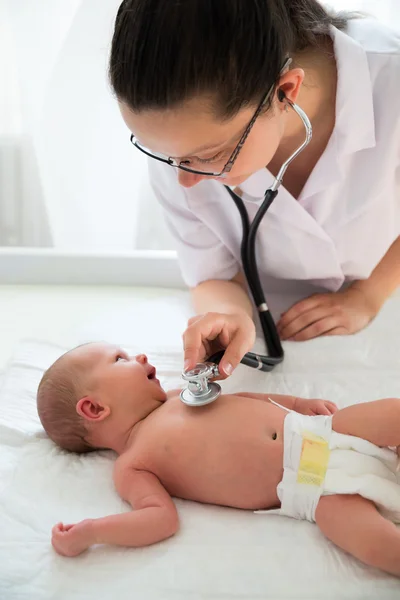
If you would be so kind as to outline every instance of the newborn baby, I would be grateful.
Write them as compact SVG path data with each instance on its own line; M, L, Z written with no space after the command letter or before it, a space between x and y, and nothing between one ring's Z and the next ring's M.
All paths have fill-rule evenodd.
M94 544L114 544L126 546L145 546L172 536L178 530L178 516L171 496L200 502L265 512L269 509L294 517L315 521L323 533L337 545L367 563L400 576L400 532L392 522L400 522L400 485L396 478L397 454L390 448L400 445L400 399L388 399L352 406L338 411L333 402L270 394L242 393L221 395L216 402L202 407L188 407L179 400L179 389L165 393L156 377L156 370L143 354L133 357L112 345L96 343L81 346L65 354L48 369L39 385L37 401L40 419L50 438L64 449L81 453L97 449L113 449L119 456L114 467L114 482L119 495L131 505L134 511L68 525L60 523L53 528L52 543L57 552L66 556L76 556Z

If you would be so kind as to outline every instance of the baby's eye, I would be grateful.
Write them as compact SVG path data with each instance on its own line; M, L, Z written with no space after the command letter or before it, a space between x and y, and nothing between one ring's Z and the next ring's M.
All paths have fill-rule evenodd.
M127 357L125 355L121 354L117 354L116 357L116 362L120 361L121 360L127 360Z

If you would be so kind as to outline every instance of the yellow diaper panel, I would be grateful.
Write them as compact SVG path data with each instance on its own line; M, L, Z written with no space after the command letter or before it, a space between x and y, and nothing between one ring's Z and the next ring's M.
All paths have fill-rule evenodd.
M310 485L321 487L325 478L328 465L330 452L328 443L325 439L307 431L303 431L303 436L301 453L297 478L297 482L301 484Z

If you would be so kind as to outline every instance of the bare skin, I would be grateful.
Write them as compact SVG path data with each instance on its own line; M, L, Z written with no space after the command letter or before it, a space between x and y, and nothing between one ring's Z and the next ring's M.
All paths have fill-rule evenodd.
M196 410L183 404L180 400L177 392L172 392L164 405L155 411L140 424L132 439L132 443L121 456L116 465L116 481L124 478L126 469L142 470L152 472L172 496L207 503L230 506L245 509L253 509L279 505L276 488L282 477L284 411L268 402L267 398L245 397L238 394L221 396L218 402L202 407Z
M53 529L52 545L61 555L76 556L96 542L136 547L151 544L173 535L178 530L178 516L171 496L207 503L253 510L280 506L276 489L283 476L283 427L286 411L270 402L269 398L289 409L308 415L333 414L333 429L338 432L356 435L381 446L400 446L400 399L390 399L349 407L340 411L329 401L302 399L290 396L244 393L222 395L215 404L195 408L186 406L179 400L179 389L165 394L155 376L155 370L143 355L132 358L113 346L93 344L69 353L68 360L86 361L90 374L88 380L88 394L77 402L77 413L86 419L90 440L94 445L113 449L119 454L114 471L115 486L122 498L131 504L134 511L70 525L57 524ZM316 522L327 537L365 562L400 576L400 533L393 524L383 518L372 503L359 496L334 496L322 497L317 507ZM376 543L380 549L379 553L374 550Z

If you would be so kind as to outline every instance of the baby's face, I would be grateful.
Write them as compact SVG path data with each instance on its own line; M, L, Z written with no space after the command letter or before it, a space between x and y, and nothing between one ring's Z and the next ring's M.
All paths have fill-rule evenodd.
M142 420L166 400L166 394L162 388L156 376L156 369L149 363L145 355L129 356L125 351L113 345L96 343L77 348L74 352L76 358L83 362L88 374L86 382L89 394L93 393L100 401L110 406L112 411L117 411L121 414L131 415L137 421Z

